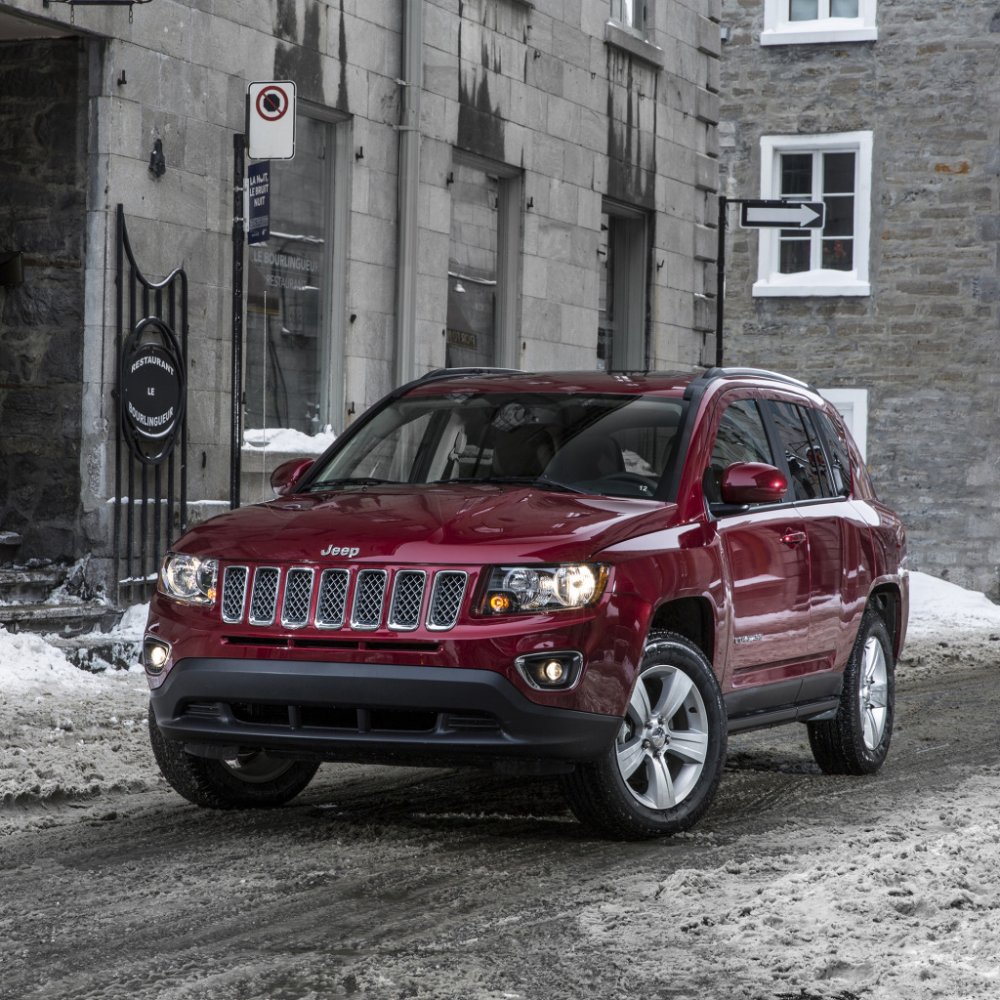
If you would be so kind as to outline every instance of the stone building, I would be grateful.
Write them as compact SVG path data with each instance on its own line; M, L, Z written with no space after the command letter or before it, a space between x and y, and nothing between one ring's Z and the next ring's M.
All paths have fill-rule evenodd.
M19 559L96 557L108 580L146 581L168 537L189 518L228 504L232 491L231 430L338 431L389 388L437 366L494 364L528 369L695 366L711 346L719 63L719 0L278 0L271 2L139 0L131 6L37 0L0 0L0 528L20 537ZM273 80L296 84L295 158L270 161L270 236L246 252L243 336L233 337L234 136L244 132L248 83ZM170 396L170 408L134 427L138 391ZM156 463L160 421L174 428L187 447ZM234 408L232 372L235 344L240 345L243 400ZM243 473L280 457L244 452ZM162 294L155 288L178 267L187 277ZM136 388L119 370L158 375Z
M1000 6L993 0L943 4L899 0L723 0L722 22L721 190L729 199L784 198L826 202L826 229L806 232L739 229L735 205L729 208L725 362L782 368L828 389L851 415L882 495L902 513L909 524L911 564L998 597L1000 564L1000 402L998 242L1000 238Z

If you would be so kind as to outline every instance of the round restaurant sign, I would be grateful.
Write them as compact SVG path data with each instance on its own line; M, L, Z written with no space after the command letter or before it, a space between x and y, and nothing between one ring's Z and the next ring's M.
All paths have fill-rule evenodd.
M177 343L170 328L159 319L149 318L140 323L126 341L123 348L120 382L120 403L123 428L132 450L141 459L154 464L163 459L171 451L173 440L183 418L185 397L185 374Z

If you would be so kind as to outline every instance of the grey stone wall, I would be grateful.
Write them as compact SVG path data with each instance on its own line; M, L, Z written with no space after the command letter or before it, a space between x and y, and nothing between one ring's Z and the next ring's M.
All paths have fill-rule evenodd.
M345 386L341 426L392 387L395 378L402 0L277 0L273 3L161 0L132 8L53 4L41 11L38 0L0 0L0 12L23 14L80 35L89 59L87 172L78 177L77 196L87 191L83 266L83 315L77 302L76 329L82 332L82 384L72 404L82 414L77 469L85 530L110 546L115 427L114 314L115 207L122 203L138 264L152 281L183 265L190 279L189 432L189 498L212 501L226 496L229 467L230 292L233 134L243 129L246 84L253 80L293 78L300 100L337 122L336 190L347 192L344 223L346 308L332 322L343 347L332 374ZM651 366L693 367L704 354L715 240L711 228L717 172L719 0L657 0L649 44L608 34L609 0L426 0L421 94L415 373L445 364L451 195L448 183L457 149L487 157L524 176L520 239L518 361L524 368L596 367L602 197L613 197L651 212L650 292L646 331ZM167 169L159 178L148 170L154 141L161 140Z
M85 227L86 79L77 40L0 43L0 252L22 251L23 284L0 288L0 530L16 531L24 540L17 557L70 558L86 549L85 539L79 538L82 345L84 333L83 263Z
M721 133L724 192L733 198L759 196L759 136L872 129L874 134L871 252L872 295L866 298L752 298L751 287L757 272L757 235L736 229L730 234L725 361L782 369L823 386L867 388L870 394L868 458L881 495L901 512L909 525L911 565L998 596L1000 589L1000 474L998 386L1000 382L998 243L1000 239L1000 125L1000 44L997 3L978 0L939 5L912 0L879 3L877 42L760 47L763 4L723 0L723 22L730 34L723 50Z

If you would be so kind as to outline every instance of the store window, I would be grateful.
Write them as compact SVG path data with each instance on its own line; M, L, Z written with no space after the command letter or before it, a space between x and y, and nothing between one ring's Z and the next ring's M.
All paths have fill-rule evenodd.
M764 27L761 36L761 45L811 44L833 42L868 41L877 39L877 0L765 0Z
M611 20L622 26L638 32L644 32L646 27L647 13L647 0L611 0Z
M760 230L758 279L753 288L754 296L865 296L870 295L869 268L872 150L872 132L859 132L812 136L764 136L761 141L761 198L826 203L825 225L822 229Z
M606 371L642 370L646 367L646 329L649 229L648 218L645 212L605 199L601 219L601 240L598 251L600 260L599 317L597 356L597 368Z
M456 152L449 186L451 194L451 222L449 244L447 326L445 363L448 367L495 366L516 367L518 362L517 335L518 266L521 246L521 200L522 180L520 172L470 155Z
M245 439L259 444L262 432L272 429L290 429L313 435L341 421L339 401L342 397L342 348L338 347L333 316L343 311L341 279L345 265L333 237L337 204L337 175L338 123L302 114L296 124L296 148L293 160L270 162L270 234L266 243L248 247L245 346Z

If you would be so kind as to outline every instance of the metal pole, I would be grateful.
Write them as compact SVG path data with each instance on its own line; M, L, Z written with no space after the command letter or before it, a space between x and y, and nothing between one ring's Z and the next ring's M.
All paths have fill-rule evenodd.
M723 367L723 341L725 285L727 209L728 199L724 196L719 196L718 230L716 309L716 367Z
M396 327L395 379L398 386L410 381L416 374L416 334L419 215L420 153L420 114L423 62L423 0L405 0L402 38L401 77L401 109L399 126L398 237L396 296Z
M233 138L234 161L233 228L232 232L233 250L232 281L232 343L230 505L233 510L240 506L242 421L243 307L243 296L245 237L243 210L243 200L246 146L244 134L235 134Z

